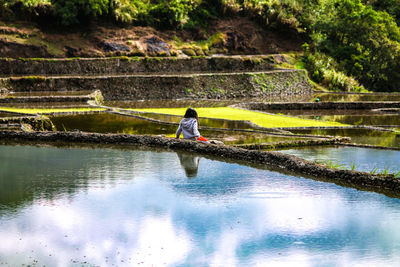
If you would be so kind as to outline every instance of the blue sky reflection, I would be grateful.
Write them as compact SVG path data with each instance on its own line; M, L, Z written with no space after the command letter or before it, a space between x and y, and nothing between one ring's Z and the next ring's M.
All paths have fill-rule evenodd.
M53 192L42 183L40 172L36 168L34 177L23 177L24 171L17 172L19 179L31 179L29 185L35 197L17 210L7 211L7 205L3 206L0 215L0 240L7 240L0 243L0 262L11 265L30 264L53 266L66 266L88 264L103 266L111 265L128 266L139 263L148 266L188 266L220 266L289 265L295 262L296 266L331 265L394 265L399 261L400 237L400 212L399 200L372 193L359 191L334 185L244 166L200 158L196 177L187 178L176 153L165 152L108 150L97 149L78 150L26 147L0 147L0 150L19 149L31 158L37 151L42 159L51 158L56 162L45 170L43 176L52 175L52 182L46 185L55 188ZM3 173L8 179L16 178L14 170ZM12 186L25 188L26 184L22 182ZM66 159L67 165L60 164ZM59 189L66 187L71 191Z

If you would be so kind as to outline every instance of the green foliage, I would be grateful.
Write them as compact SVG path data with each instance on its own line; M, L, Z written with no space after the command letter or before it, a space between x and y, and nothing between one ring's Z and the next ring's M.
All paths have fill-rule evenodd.
M339 62L341 67L346 73L355 77L368 88L376 90L397 90L400 84L400 77L398 72L400 55L400 30L397 26L393 18L389 16L386 12L376 11L370 6L363 5L360 0L347 0L341 1L337 0L327 2L322 8L323 15L317 17L313 26L314 32L311 36L314 42L315 48L319 51L329 55Z
M400 25L400 1L398 0L368 0L364 2L370 5L376 10L385 11L396 19L397 24Z
M329 57L324 54L316 52L311 53L307 44L306 43L303 47L305 51L301 61L305 64L304 65L309 72L312 80L327 87L331 90L336 91L352 91L358 92L366 90L353 78L348 76L344 73L337 70L339 68L338 65L333 58Z
M35 17L47 16L51 11L51 4L50 0L2 0L0 3L0 18L7 20L17 19L22 18L25 20L29 20Z
M327 167L333 169L345 169L344 165L340 162L334 162L329 160L329 161L326 162Z
M358 167L357 166L353 161L350 165L350 170L352 171L356 171L354 170Z
M362 85L369 90L380 91L400 91L400 29L398 25L400 17L400 7L399 0L238 0L2 0L0 4L0 16L7 19L14 16L22 18L44 14L56 19L63 25L81 24L96 19L106 19L118 22L152 26L159 28L190 29L201 31L201 27L206 27L210 19L234 13L250 16L263 25L293 34L301 35L310 45L303 59L304 64L313 80L326 86L332 90L355 91L363 90Z
M378 169L376 166L375 168L373 168L370 172L370 174L374 174L372 175L376 174L376 173Z
M108 13L109 1L110 0L52 0L53 5L55 14L60 19L62 24L67 26L74 24L78 24L90 19L95 18Z

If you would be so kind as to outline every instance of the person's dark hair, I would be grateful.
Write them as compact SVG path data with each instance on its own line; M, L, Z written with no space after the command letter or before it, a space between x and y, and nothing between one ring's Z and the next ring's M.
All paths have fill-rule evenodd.
M198 120L198 115L195 109L191 108L188 108L185 113L184 118L196 118L194 119Z

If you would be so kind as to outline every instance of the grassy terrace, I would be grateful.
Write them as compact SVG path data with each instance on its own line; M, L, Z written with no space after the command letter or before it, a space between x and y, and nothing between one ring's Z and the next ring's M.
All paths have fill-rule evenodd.
M280 115L272 115L254 111L243 110L229 107L219 107L215 108L196 108L200 118L203 117L219 119L236 120L245 120L250 121L262 127L271 128L298 127L323 127L332 126L339 127L348 125L335 122L331 122L321 121L291 117ZM163 114L183 116L187 108L154 108L152 109L130 109L139 112L149 112Z
M0 111L11 112L27 114L42 114L63 113L75 113L86 112L99 111L103 111L107 109L101 108L78 108L80 107L74 108L46 108L42 109L38 108L20 108L4 107L0 107Z

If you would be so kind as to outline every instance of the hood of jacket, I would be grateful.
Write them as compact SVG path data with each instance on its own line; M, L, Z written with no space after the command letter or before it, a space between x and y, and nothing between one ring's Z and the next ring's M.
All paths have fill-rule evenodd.
M195 123L197 123L197 120L194 118L184 118L181 120L181 124L183 128L188 129L192 129Z

